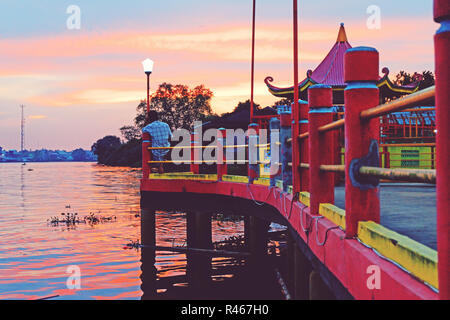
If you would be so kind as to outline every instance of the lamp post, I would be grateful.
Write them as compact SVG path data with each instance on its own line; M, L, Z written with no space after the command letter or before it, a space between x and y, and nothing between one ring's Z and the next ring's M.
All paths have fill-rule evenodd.
M150 104L149 100L150 94L150 76L153 70L154 63L151 59L147 59L142 62L142 63L144 70L144 71L147 76L147 114L149 113L150 109Z

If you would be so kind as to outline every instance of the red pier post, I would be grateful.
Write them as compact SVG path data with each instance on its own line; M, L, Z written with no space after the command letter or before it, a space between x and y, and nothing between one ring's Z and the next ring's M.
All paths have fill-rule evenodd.
M200 159L199 152L201 152L201 149L195 147L200 145L198 142L199 140L196 133L192 133L194 134L191 134L191 158L190 171L195 174L199 174L200 172L200 167L197 161Z
M379 90L375 82L379 80L379 54L376 49L368 47L358 47L348 50L345 55L344 66L345 81L348 85L345 91L345 138L346 142L345 161L346 178L345 185L346 225L346 238L354 238L357 234L359 221L373 221L379 224L380 218L380 209L379 188L378 184L366 184L359 176L357 171L362 159L369 156L369 150L374 141L378 142L379 136L379 119L374 119L362 121L360 117L361 111L378 106L379 100ZM379 156L377 149L372 156L377 161Z
M226 144L226 129L224 128L220 128L219 130L218 128L217 147L216 151L217 157L217 177L218 181L222 181L223 176L227 174L226 155L226 149L223 148Z
M309 109L309 164L310 162L309 177L310 205L310 214L319 215L319 207L320 203L334 203L334 174L329 172L324 172L320 170L320 165L333 164L334 160L334 150L333 146L334 142L334 136L332 132L319 133L318 128L321 126L332 122L334 117L332 99L333 101L332 87L324 85L315 85L310 87L308 91Z
M259 157L258 152L259 154L259 146L258 148L259 141L259 125L255 123L251 123L253 124L249 124L247 133L248 135L248 147L247 151L248 157L248 173L249 183L253 183L254 180L258 178L259 174L259 166L258 161Z
M151 145L150 135L147 133L143 133L142 136L142 173L143 179L148 179L149 177L150 171L150 167L148 162L151 161L151 153L148 149Z
M436 149L437 191L437 238L438 260L439 296L441 300L450 300L450 210L450 143L450 67L449 63L450 59L450 0L434 0L434 20L442 25L435 36L436 94L436 118L437 126Z
M300 135L304 133L308 132L309 126L309 107L308 102L301 100L299 102L299 112L300 116L299 125L299 133ZM299 146L299 163L309 163L310 160L309 155L309 147L308 138L303 139L299 141L297 137L297 142ZM298 168L300 177L300 191L309 191L309 179L310 175L309 174L308 169Z

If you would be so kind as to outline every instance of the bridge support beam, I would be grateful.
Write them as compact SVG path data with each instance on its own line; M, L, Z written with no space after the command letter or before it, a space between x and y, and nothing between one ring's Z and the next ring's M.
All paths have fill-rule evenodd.
M269 222L254 216L250 216L248 226L250 229L248 233L249 238L249 242L248 247L251 255L249 260L251 269L255 267L261 266L262 262L264 264L267 257L267 248L268 236Z
M448 0L434 0L434 20L442 25L435 35L436 89L436 111L437 133L436 145L437 145L436 167L437 173L437 238L438 260L439 294L440 299L446 300L450 299L450 215L449 209L450 205L450 166L449 162L450 154L450 147L449 143L450 135L450 65L450 5Z
M189 212L187 215L187 246L190 248L209 249L213 249L212 242L211 214L195 212ZM203 288L211 283L211 256L205 254L193 252L187 252L187 267L186 272L189 286L193 288Z
M299 248L295 247L293 260L294 260L295 271L294 276L294 293L293 293L295 300L308 300L309 296L309 277L311 270L310 262Z
M142 246L141 251L141 289L143 292L142 300L154 299L156 295L156 277L155 256L156 236L155 213L155 209L141 208L141 242Z
M379 104L379 90L375 82L379 80L379 54L376 49L367 47L358 47L347 50L345 57L345 81L348 85L344 92L345 102L345 137L346 141L345 168L346 179L345 184L346 224L346 238L352 238L357 236L359 221L369 221L380 222L380 210L379 187L378 181L360 177L358 168L363 165L377 166L379 160L378 143L380 126L379 119L361 120L360 113L364 110L375 107Z
M312 300L331 300L334 298L330 290L327 286L322 279L318 271L313 270L310 274L309 277L309 299Z

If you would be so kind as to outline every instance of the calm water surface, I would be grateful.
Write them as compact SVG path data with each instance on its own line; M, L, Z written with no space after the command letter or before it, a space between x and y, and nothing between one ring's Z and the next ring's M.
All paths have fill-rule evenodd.
M142 295L140 275L140 252L126 247L130 241L140 239L140 227L139 188L140 170L125 168L109 168L90 163L30 163L26 165L13 163L0 165L0 299L38 299L57 295L59 299L140 299ZM157 212L157 244L162 246L181 245L185 238L185 215L180 213ZM112 222L93 224L80 224L69 228L65 225L54 226L47 220L54 216L59 216L65 212L77 212L80 217L93 213L99 216L116 217ZM157 259L157 268L160 275L171 276L184 274L183 268L186 263L184 254L159 253ZM213 221L213 241L222 240L230 236L243 233L243 223L230 221ZM66 283L69 276L66 269L73 264L81 269L81 290L68 290Z

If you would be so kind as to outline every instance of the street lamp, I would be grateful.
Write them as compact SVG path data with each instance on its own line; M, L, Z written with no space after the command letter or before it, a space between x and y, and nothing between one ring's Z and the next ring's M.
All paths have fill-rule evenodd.
M147 76L147 114L149 114L150 108L150 104L149 100L150 94L150 74L152 73L154 65L154 63L151 59L147 59L142 62L142 63L144 70L144 71Z

